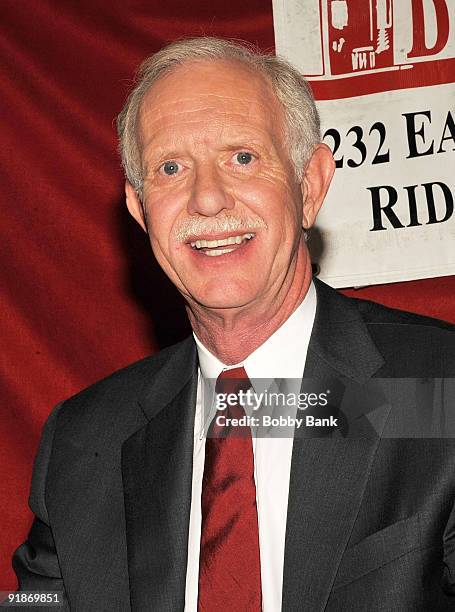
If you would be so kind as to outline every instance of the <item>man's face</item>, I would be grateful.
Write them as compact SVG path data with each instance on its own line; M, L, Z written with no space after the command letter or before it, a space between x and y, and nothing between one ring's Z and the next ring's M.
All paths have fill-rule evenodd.
M303 198L301 186L296 182L292 165L284 145L283 111L265 81L240 65L224 62L199 62L184 65L157 82L147 94L141 106L138 135L145 177L143 202L151 244L157 260L171 280L187 299L209 308L235 308L270 302L294 272L297 252L307 254L302 239L302 222Z

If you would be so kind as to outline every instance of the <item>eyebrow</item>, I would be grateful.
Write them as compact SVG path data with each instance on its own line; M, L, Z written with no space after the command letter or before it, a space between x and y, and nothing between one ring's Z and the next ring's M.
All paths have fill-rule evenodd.
M180 152L176 149L168 151L163 148L156 148L151 151L151 155L153 159L156 159L156 161L163 160L163 161L172 160L182 155L181 150Z

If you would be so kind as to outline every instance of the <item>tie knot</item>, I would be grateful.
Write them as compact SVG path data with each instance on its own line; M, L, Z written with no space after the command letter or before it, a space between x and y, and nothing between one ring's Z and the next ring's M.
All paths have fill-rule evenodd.
M237 394L241 391L245 392L251 387L251 383L243 366L222 371L218 377L216 384L216 393L232 393Z

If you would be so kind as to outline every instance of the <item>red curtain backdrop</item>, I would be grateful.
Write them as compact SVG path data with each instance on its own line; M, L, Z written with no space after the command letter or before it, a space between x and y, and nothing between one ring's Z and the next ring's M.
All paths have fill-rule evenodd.
M1 132L0 159L3 208L1 249L3 282L1 327L2 347L0 437L0 590L17 588L10 556L26 535L32 518L27 506L32 465L44 421L54 404L119 368L183 337L189 331L181 302L155 265L145 237L129 218L124 205L122 174L116 149L114 118L121 109L138 63L170 41L184 36L212 35L249 40L264 49L273 49L274 40L271 1L177 0L167 3L150 0L2 0L0 7ZM350 293L397 307L455 321L454 277L368 288Z

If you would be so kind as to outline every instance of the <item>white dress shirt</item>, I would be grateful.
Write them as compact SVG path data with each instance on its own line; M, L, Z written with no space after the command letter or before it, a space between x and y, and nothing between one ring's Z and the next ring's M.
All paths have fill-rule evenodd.
M204 379L216 379L223 370L242 365L254 386L254 379L266 379L285 378L302 379L309 341L314 322L316 307L316 292L312 282L302 303L278 330L240 364L226 366L207 350L195 335L199 360L199 376L195 420L192 489L192 495L189 528L188 559L186 579L185 612L197 612L201 520L201 497L205 455L205 442L203 416L201 375ZM253 437L254 464L259 534L263 612L279 612L281 608L286 522L293 438Z

